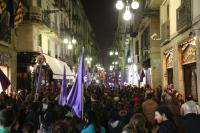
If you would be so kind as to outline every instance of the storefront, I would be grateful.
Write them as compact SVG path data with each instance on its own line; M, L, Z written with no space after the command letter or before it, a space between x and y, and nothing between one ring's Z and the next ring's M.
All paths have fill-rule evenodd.
M184 85L185 95L186 97L191 94L196 101L198 100L197 91L197 75L196 58L196 46L194 41L192 40L188 40L180 45L182 57L182 63L183 75Z
M17 77L18 89L34 89L36 86L37 78L39 74L39 63L42 59L42 77L41 86L46 88L51 88L53 87L53 83L55 83L59 85L60 82L56 82L58 81L62 79L63 79L63 75L64 67L65 65L66 73L67 77L66 77L69 81L73 80L74 76L74 75L66 63L55 58L44 54L40 55L42 54L35 52L21 52L23 53L18 53L17 59L18 57Z

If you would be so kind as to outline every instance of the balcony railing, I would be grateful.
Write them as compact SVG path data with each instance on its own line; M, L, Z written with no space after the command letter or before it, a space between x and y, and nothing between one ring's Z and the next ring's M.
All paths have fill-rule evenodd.
M177 18L177 31L180 32L184 31L185 30L190 27L192 23L191 14L191 0L181 0L184 2L182 2L180 7L178 8L176 12Z
M33 23L37 23L46 25L46 27L47 27L53 32L55 32L55 34L58 34L58 29L57 25L53 22L52 21L50 17L50 13L42 11L43 10L39 7L30 7L29 11L25 13L24 20L24 22L28 22L26 21ZM53 13L55 13L54 11Z
M170 36L170 32L169 27L170 29L169 25L170 26L169 20L165 22L161 25L161 42L165 42L165 41L169 40Z
M30 7L28 12L26 12L24 17L24 21L29 21L38 23L42 22L42 9L39 7Z

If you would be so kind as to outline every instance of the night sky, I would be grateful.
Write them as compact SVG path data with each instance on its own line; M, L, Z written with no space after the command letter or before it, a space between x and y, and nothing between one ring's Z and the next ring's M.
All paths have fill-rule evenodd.
M107 66L108 64L107 65L108 60L106 60L108 55L109 50L113 47L113 38L115 31L117 27L117 11L115 8L115 1L113 0L82 0L82 2L89 20L94 31L100 48L102 52L102 55L98 55L104 58L103 60L103 64Z

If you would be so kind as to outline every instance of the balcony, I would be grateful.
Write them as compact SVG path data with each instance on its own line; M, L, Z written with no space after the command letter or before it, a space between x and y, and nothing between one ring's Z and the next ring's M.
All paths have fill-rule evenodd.
M42 21L42 9L39 7L30 7L28 12L26 12L24 18L24 22L29 21L37 23L41 23Z
M56 23L52 22L49 15L47 15L42 18L42 22L46 27L50 29L50 32L54 33L58 35L59 33L59 31Z
M169 41L170 37L170 29L169 31L170 26L169 28L170 24L169 20L165 22L161 25L161 43L163 43L167 41Z
M192 23L191 14L191 0L181 0L184 2L182 2L180 7L178 8L176 12L177 20L177 31L180 33L186 30L190 27Z

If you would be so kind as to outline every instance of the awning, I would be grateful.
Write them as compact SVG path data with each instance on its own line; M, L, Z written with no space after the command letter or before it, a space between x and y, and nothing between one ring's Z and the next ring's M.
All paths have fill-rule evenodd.
M49 66L51 69L53 73L53 79L63 79L64 66L65 66L67 79L72 79L74 78L74 74L73 73L69 67L66 63L57 59L44 54L43 54L46 60L46 62Z

